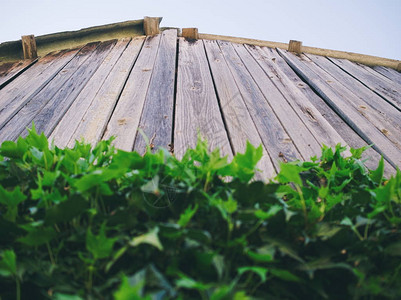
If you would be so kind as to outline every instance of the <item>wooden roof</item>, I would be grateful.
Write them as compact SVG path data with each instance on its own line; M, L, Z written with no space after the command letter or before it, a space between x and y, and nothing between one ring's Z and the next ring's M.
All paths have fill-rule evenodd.
M259 165L263 178L271 177L279 166L279 161L306 160L315 155L319 156L322 144L333 147L338 143L355 148L373 144L364 154L367 167L376 168L381 154L386 158L386 174L393 174L395 166L401 166L401 73L386 67L370 67L346 60L308 54L297 55L281 49L206 39L192 40L177 36L177 30L170 29L154 36L141 36L87 44L82 47L54 52L36 60L4 65L0 68L0 141L13 140L26 133L33 121L38 131L43 132L59 147L73 146L76 139L94 143L116 135L114 143L119 149L145 152L146 144L142 132L154 148L165 147L181 158L186 148L195 146L198 133L209 140L210 148L220 147L223 154L230 157L237 152L244 152L247 140L256 145L263 144L264 155Z

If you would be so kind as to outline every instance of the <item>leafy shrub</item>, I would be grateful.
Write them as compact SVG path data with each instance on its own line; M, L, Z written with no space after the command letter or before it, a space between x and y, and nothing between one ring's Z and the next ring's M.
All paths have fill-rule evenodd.
M339 145L334 149L323 147L320 159L312 158L312 162L294 162L282 164L280 173L269 183L251 181L263 149L248 145L245 154L237 154L230 164L217 150L208 153L206 141L199 140L195 149L188 150L180 162L166 150L142 155L114 149L110 140L101 142L93 148L87 144L77 142L73 149L60 149L49 145L46 136L37 134L33 128L26 138L4 142L0 149L0 299L118 299L395 299L401 295L401 231L401 171L389 180L383 178L383 159L375 171L368 171L359 159L363 149L351 149L352 157L342 157L343 148Z

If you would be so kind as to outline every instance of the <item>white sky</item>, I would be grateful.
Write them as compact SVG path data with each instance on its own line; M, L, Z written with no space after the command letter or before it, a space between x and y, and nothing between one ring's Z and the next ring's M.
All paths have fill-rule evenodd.
M159 16L164 18L160 26L183 27L198 27L198 32L252 38L280 42L287 42L291 39L300 40L304 45L373 55L401 60L401 0L247 0L200 0L196 1L172 0L96 0L43 0L39 1L31 0L0 0L0 42L20 39L21 35L33 34L37 35L73 30L116 22L141 19L145 16Z

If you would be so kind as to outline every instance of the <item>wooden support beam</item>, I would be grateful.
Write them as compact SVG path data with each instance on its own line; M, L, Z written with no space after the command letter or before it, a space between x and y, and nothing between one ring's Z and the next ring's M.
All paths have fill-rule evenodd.
M288 47L288 51L293 52L297 54L301 54L302 52L302 43L301 41L291 40L290 41Z
M149 17L145 16L144 19L144 29L145 35L150 36L156 35L160 33L159 22L160 24L160 18L158 17Z
M182 28L182 37L189 39L193 39L195 40L199 39L199 37L198 28Z
M399 63L396 69L397 71L401 72L401 63Z
M23 53L24 59L34 59L38 57L37 54L37 50L36 41L34 35L25 35L27 36L22 36L21 40L22 42Z

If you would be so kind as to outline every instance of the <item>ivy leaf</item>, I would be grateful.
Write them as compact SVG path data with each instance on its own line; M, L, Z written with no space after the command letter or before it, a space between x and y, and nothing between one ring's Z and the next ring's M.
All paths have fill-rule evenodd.
M246 272L252 272L257 274L260 278L262 283L266 281L267 277L266 277L268 270L267 268L250 266L245 266L247 267L242 267L237 269L237 270L240 276L241 275Z
M0 185L0 203L5 205L7 207L7 211L5 215L4 216L5 219L11 222L15 222L16 218L18 214L18 204L24 201L27 197L21 192L20 187L15 187L13 191L8 191Z
M12 250L6 250L1 254L2 258L0 261L0 275L5 276L15 276L17 275L17 271L16 256L14 251Z
M134 247L139 245L142 244L149 244L155 247L161 251L163 251L163 247L158 237L159 228L157 227L156 227L147 233L139 236L132 239L129 244Z
M290 163L280 163L280 171L276 178L282 183L288 183L292 182L299 185L300 186L302 186L302 181L299 173L305 170L301 167Z
M105 258L110 256L112 252L115 241L116 242L117 238L107 238L105 232L105 223L103 223L100 228L99 233L98 235L94 235L91 231L92 230L88 229L86 237L86 247L88 251L90 251L95 259L100 259Z
M6 157L18 159L22 159L28 148L28 145L23 138L19 137L17 141L17 142L8 141L4 141L1 146L0 150L0 154Z
M117 291L114 294L114 300L140 300L142 299L147 300L152 298L149 296L144 297L143 294L143 289L145 285L145 275L139 280L134 283L135 284L130 284L129 278L124 275L123 275L121 284Z
M382 155L381 158L379 162L378 168L372 172L371 171L370 177L372 180L374 182L379 185L382 183L383 176L384 172L384 160Z
M33 226L29 226L27 225L22 227L29 232L26 236L17 239L17 241L30 246L39 246L41 245L49 242L57 235L54 229L50 227L38 228Z
M198 204L195 204L195 205L193 208L189 207L185 210L185 212L181 214L179 219L177 223L179 226L184 227L188 224L198 209Z
M266 212L260 209L255 212L255 216L260 219L265 220L266 220L274 216L280 211L283 209L282 206L276 205L272 205L274 206L270 207L268 211Z
M283 280L293 282L298 282L303 281L299 277L286 270L280 269L269 269L270 273L274 276Z

